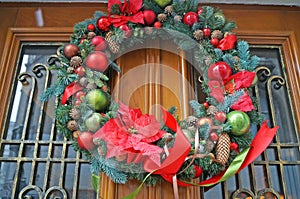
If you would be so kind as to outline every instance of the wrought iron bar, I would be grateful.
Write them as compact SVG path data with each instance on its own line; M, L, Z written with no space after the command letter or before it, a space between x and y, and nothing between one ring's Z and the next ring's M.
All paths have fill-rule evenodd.
M11 198L14 199L17 191L17 187L19 182L21 171L20 173L21 162L20 158L22 157L24 145L23 139L24 141L27 131L28 123L30 116L32 107L33 99L35 93L36 85L36 80L34 77L27 73L22 73L18 76L18 80L24 85L29 85L29 83L27 80L28 77L31 78L31 84L32 84L27 107L26 114L24 122L24 125L21 137L21 141L19 150L17 163L16 170L13 183L13 187L11 195Z

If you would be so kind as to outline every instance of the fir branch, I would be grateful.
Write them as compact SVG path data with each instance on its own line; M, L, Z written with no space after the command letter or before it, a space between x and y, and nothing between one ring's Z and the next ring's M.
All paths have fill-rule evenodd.
M207 27L211 28L212 24L211 20L213 19L214 9L212 7L208 6L203 6L202 9L203 10L200 16L199 20L201 24L202 27Z
M190 102L189 100L189 103L192 108L194 112L194 115L198 118L205 117L206 115L206 110L203 104L200 104L199 102L195 100L191 100Z
M99 173L100 171L104 171L106 175L110 177L115 183L125 184L127 180L127 178L126 174L122 172L115 169L116 167L116 161L115 163L112 159L108 159L98 156L94 156L91 160L91 172L94 173Z
M196 12L197 10L198 0L190 0L186 1L178 0L174 0L173 3L172 8L173 6L173 11L179 15L183 16L186 13L191 11Z
M228 63L232 69L234 69L236 62L236 61L232 55L228 53L226 53L222 58L224 62Z
M234 136L233 134L229 133L229 134L231 141L232 142L237 143L239 147L240 150L242 150L246 148L250 145L252 138L252 136L250 132L248 132L244 134L239 136Z
M239 91L235 91L232 95L229 95L225 96L224 101L221 103L217 105L217 109L223 112L228 112L229 108L230 110L231 105L238 101L238 98L244 94L244 91L242 90L237 90Z
M237 28L236 23L232 21L228 21L230 22L226 22L222 29L220 30L225 33L226 32L230 32L235 28Z
M165 12L164 11L161 7L152 0L143 0L143 6L145 9L149 9L154 11L156 14L161 13Z
M214 50L215 54L214 58L214 62L217 62L221 60L222 58L224 60L223 56L224 58L223 54L224 55L222 50L218 48L215 48Z

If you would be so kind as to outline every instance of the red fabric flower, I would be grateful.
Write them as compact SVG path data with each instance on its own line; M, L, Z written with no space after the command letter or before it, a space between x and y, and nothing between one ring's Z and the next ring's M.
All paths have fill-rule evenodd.
M224 98L224 93L223 86L219 81L213 80L208 82L208 86L211 92L210 95L216 99L219 103L223 102Z
M226 78L226 82L224 82L225 85L231 81L235 82L234 83L234 89L237 90L243 88L247 88L251 86L255 77L256 73L255 72L245 71L241 71L231 76L227 79Z
M146 114L142 114L141 109L132 109L125 105L120 102L119 114L117 118L111 119L100 129L94 134L94 138L100 138L107 142L107 151L106 158L110 158L116 156L131 153L141 154L148 157L159 164L160 164L160 155L163 150L159 147L151 143L156 141L162 137L165 131L160 130L160 123L156 120L154 116Z
M252 100L247 92L246 92L241 96L239 97L237 102L231 105L231 108L235 110L239 110L245 112L247 112L255 109L255 107L253 105Z

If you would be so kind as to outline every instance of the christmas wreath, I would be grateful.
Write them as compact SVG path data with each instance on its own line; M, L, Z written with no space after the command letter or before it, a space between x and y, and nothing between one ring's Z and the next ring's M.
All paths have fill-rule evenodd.
M73 145L75 149L81 151L91 163L91 172L96 175L103 171L116 183L125 183L130 179L136 179L151 184L155 184L157 180L163 179L177 185L188 186L192 185L203 186L209 186L225 180L251 163L264 150L274 137L277 127L269 129L257 110L255 97L252 93L252 88L256 85L257 78L255 70L259 61L259 57L250 55L248 43L238 39L232 31L235 26L235 22L227 21L221 10L207 6L198 7L197 1L165 0L132 0L122 3L118 0L108 0L108 15L101 12L96 12L94 17L74 25L74 33L71 37L71 42L62 47L59 59L49 67L57 71L57 83L48 89L41 97L44 102L54 95L59 99L55 114L58 132L62 133L67 139L74 141ZM207 97L203 104L195 100L190 101L194 114L182 120L176 119L175 107L171 107L168 111L162 110L164 120L160 123L154 116L142 113L139 108L131 108L121 102L115 102L110 93L109 75L113 69L119 72L119 68L114 61L121 54L146 39L156 39L156 38L173 40L182 50L193 55L195 69L201 72L201 85ZM250 130L250 126L260 126L258 131L253 140ZM194 185L190 180L201 176L202 181Z

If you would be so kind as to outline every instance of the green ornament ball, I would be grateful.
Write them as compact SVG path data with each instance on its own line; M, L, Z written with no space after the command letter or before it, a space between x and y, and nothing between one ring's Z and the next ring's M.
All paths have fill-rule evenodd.
M103 91L100 89L95 89L90 91L89 91L86 96L87 101L90 106L97 111L104 111L107 107L108 106L110 101L107 93Z
M172 0L154 0L154 2L160 6L162 8L163 8L172 3Z
M234 135L238 136L242 135L248 131L250 127L250 120L249 116L245 113L241 111L232 111L227 114L227 120L231 126L231 133Z

